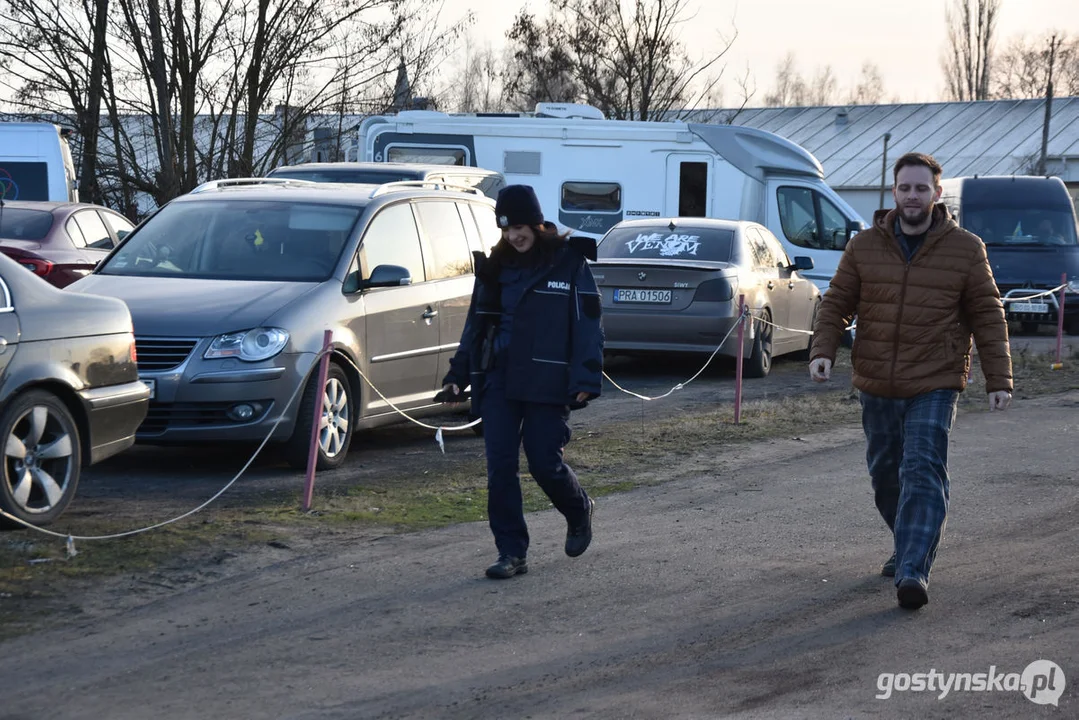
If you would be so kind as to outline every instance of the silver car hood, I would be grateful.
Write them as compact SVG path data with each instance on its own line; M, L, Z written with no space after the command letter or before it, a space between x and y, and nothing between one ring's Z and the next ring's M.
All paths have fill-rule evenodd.
M319 283L307 282L252 281L106 275L94 274L81 279L65 288L68 292L90 293L118 298L125 301L130 311L136 334L141 336L204 337L259 327L269 318L288 304L318 287Z

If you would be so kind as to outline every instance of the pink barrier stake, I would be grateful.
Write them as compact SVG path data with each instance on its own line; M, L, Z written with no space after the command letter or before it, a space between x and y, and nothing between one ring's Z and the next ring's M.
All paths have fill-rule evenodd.
M310 443L309 455L306 472L303 506L304 513L310 511L312 502L314 481L318 455L318 442L324 408L325 392L325 385L327 380L330 356L329 350L332 346L332 330L326 330L324 334L323 353L320 360L317 385L316 398Z
M743 314L745 310L744 299L744 294L740 294L739 301L738 345L740 350L736 360L735 414L735 424L740 424L743 369L742 354L744 352L745 318Z
M1061 277L1061 283L1064 287L1061 288L1060 293L1058 315L1058 328L1056 354L1056 361L1053 369L1062 367L1062 343L1064 323L1064 315L1065 293L1067 289L1067 274L1063 273Z

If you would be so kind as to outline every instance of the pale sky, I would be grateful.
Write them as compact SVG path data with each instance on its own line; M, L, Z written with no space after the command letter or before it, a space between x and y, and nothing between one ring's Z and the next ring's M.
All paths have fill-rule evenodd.
M788 52L794 51L803 76L810 79L819 67L831 64L842 93L855 84L864 61L871 60L878 65L885 85L885 102L897 97L904 102L923 102L943 99L944 82L939 60L947 42L944 15L946 0L712 0L689 0L689 8L696 8L695 20L683 26L683 39L694 58L702 55L693 48L716 48L721 33L728 36L736 26L739 35L727 56L725 102L730 105L737 97L737 87L730 79L745 72L747 64L758 89L751 104L758 105L774 84L776 66ZM996 40L1001 47L1015 34L1040 35L1051 29L1061 30L1072 37L1079 36L1079 0L1002 0ZM457 18L472 10L477 17L471 36L500 48L514 17L526 4L539 19L547 15L547 0L444 0L443 19Z

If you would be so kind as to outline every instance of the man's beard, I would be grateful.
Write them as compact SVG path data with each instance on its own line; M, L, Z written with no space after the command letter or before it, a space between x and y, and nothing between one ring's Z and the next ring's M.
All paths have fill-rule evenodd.
M906 207L902 208L902 218L908 225L917 226L922 224L929 218L931 211L931 207L924 207L920 206L916 208L910 208Z

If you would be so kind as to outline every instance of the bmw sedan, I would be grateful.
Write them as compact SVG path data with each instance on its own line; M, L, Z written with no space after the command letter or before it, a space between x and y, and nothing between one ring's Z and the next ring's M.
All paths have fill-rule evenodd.
M6 254L28 270L58 287L64 287L87 274L133 229L133 225L123 216L107 208L86 203L7 201L0 208L0 253Z
M757 223L699 218L670 218L623 221L607 232L598 245L598 259L591 267L602 296L606 351L614 353L668 352L711 353L722 343L720 354L742 359L747 377L766 377L774 356L807 350L820 299L819 290L800 273L813 267L812 258L798 256L792 261L772 233ZM742 348L738 347L736 330L741 296L754 320L747 328Z
M498 232L492 201L480 194L401 185L348 185L267 178L218 181L171 201L142 223L91 275L71 285L68 291L106 295L125 300L133 315L140 375L153 391L149 414L137 433L140 443L193 444L221 441L259 442L268 437L283 444L287 460L298 469L307 464L317 398L325 400L317 428L319 469L342 464L356 429L403 420L397 410L416 416L446 411L434 398L462 333L474 283L472 252L489 248ZM327 329L333 333L333 354L326 383L319 389L316 361Z
M0 430L4 451L0 492L0 508L9 515L37 526L56 520L75 495L82 466L98 462L130 447L135 441L135 432L147 413L150 390L139 380L131 316L122 302L112 298L72 295L53 287L0 254Z

